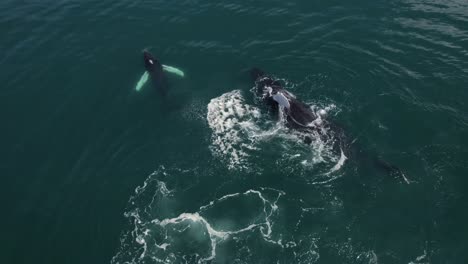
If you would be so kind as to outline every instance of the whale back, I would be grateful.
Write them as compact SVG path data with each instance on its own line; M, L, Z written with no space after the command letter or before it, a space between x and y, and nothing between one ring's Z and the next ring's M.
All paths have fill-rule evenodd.
M168 90L166 77L163 71L163 67L162 64L147 51L143 51L143 57L146 71L147 71L150 77L154 87L163 95L166 95Z

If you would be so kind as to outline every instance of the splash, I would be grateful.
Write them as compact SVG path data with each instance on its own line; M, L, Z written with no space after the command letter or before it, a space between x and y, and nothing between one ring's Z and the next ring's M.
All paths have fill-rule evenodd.
M322 254L336 257L342 263L378 263L377 254L361 243L352 239L352 221L345 225L336 225L336 218L344 215L345 209L344 203L331 188L314 188L307 199L303 200L304 195L289 194L279 189L258 187L241 191L229 191L222 195L217 195L207 189L204 198L200 198L200 192L190 193L189 189L203 186L203 184L192 185L193 177L197 177L192 170L185 170L176 168L168 169L161 167L147 178L142 185L136 188L134 194L129 201L129 207L124 214L129 223L128 231L122 233L119 250L110 263L137 263L258 263L260 259L265 263L319 263ZM343 228L344 236L336 237L336 228ZM182 184L187 178L191 180Z
M218 247L236 244L246 248L246 241L256 237L262 240L267 244L281 249L292 247L295 243L291 241L283 242L281 235L276 232L274 228L280 209L277 203L286 193L280 190L265 188L252 189L242 192L228 194L213 200L193 211L179 213L174 216L162 217L164 207L177 201L177 191L168 187L167 183L160 179L169 175L164 168L150 175L142 186L136 188L135 195L129 200L133 208L124 214L132 224L133 230L123 234L121 238L121 248L111 261L113 263L207 263L217 259ZM234 203L241 212L250 211L247 221L235 227L225 224L225 212L231 210ZM245 208L241 206L245 202L257 205L253 207ZM174 207L168 215L175 214ZM239 222L239 219L228 219L234 222Z
M259 149L255 145L255 139L248 136L260 130L256 123L260 116L260 111L256 108L245 104L244 99L238 89L224 94L219 97L212 99L208 105L207 120L209 125L213 132L212 139L212 145L211 149L214 155L227 160L229 169L240 168L247 168L246 160L249 156L248 151Z
M417 257L416 258L416 259L408 263L409 264L427 264L431 262L428 260L428 256L426 255L428 255L426 250L423 251L425 252L421 255Z
M334 104L323 106L312 105L311 110L316 113L317 119L307 126L318 128L306 133L311 141L310 145L304 144L304 133L291 130L287 128L285 115L281 107L278 120L270 121L270 117L263 117L258 108L247 104L239 90L234 90L211 100L208 106L207 121L213 132L211 148L213 155L227 162L228 169L253 169L255 164L262 163L258 160L262 155L260 151L267 143L269 148L278 149L278 154L273 161L269 152L270 163L277 164L282 169L290 171L299 165L301 170L319 169L326 175L333 173L341 169L347 159L343 152L337 153L335 148L338 140L330 129L322 125L327 114L337 108ZM262 168L254 168L258 171Z
M271 238L272 234L272 221L271 217L277 212L278 208L276 204L278 200L285 192L279 191L276 199L272 201L269 200L264 197L261 191L255 190L249 190L243 193L229 194L211 202L207 205L199 207L199 212L191 213L183 213L176 217L160 220L156 219L152 221L153 224L158 225L163 228L176 228L182 226L185 228L192 228L191 222L192 223L198 224L201 231L208 233L210 245L211 249L209 255L201 257L198 262L200 263L212 260L216 258L216 249L218 244L235 237L240 234L258 229L265 241L282 246L281 241L276 241ZM249 195L253 195L262 201L263 205L263 212L260 213L260 216L263 220L258 223L254 223L236 230L223 230L215 229L202 214L217 204L226 200ZM162 244L165 245L164 251L165 249L172 246L168 241L171 241L171 237L165 236L166 241ZM186 229L181 230L186 231Z
M347 159L347 158L344 153L342 149L339 150L341 151L340 158L333 168L330 171L330 173L337 171L342 167Z

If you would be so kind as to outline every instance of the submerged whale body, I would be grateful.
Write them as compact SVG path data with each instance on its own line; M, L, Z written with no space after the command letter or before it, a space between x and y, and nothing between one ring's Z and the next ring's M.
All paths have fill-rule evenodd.
M143 54L144 64L146 71L147 74L151 80L152 83L154 88L158 90L162 95L166 95L167 94L168 86L167 79L163 71L163 65L147 51L144 51Z
M292 130L299 132L306 144L312 144L312 139L311 134L317 135L321 140L332 143L334 152L343 154L347 157L351 156L351 152L359 152L352 148L354 141L349 140L341 127L334 122L332 122L326 118L327 114L324 109L314 112L311 107L298 99L283 87L281 81L276 79L257 68L253 68L250 73L251 77L255 84L255 94L267 107L272 114L285 122L285 125ZM373 157L364 153L360 156L368 161L371 160L374 165L390 174L402 178L406 183L410 183L402 171L396 166L383 160L377 156Z
M135 91L139 92L147 82L150 78L155 89L157 89L161 94L166 95L168 88L168 84L167 79L164 72L168 72L183 78L185 75L183 71L175 67L162 64L147 51L145 50L143 53L143 57L144 61L145 71L135 86Z

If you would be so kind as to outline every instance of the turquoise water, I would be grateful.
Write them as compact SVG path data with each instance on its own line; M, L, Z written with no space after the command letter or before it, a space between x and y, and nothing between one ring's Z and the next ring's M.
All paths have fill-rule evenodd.
M274 1L2 1L0 5L0 112L3 123L0 133L0 168L2 173L1 263L410 263L468 263L467 137L468 125L468 4L465 0L441 1ZM340 167L340 155L330 150L328 143L316 140L308 147L273 119L249 92L252 87L247 72L254 65L284 80L292 93L316 109L329 108L329 118L342 126L361 152L349 157ZM146 48L165 64L183 69L186 77L169 76L171 87L165 99L149 85L137 93L134 87L144 70L141 51ZM373 168L361 157L373 153L402 168L411 184Z

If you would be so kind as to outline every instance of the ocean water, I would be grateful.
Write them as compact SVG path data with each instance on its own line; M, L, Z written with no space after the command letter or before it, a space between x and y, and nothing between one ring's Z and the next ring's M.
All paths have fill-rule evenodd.
M2 205L0 251L0 263L375 263L468 263L468 89L468 4L467 0L251 1L144 1L0 0L0 161ZM310 146L272 117L253 95L248 72L254 65L283 80L290 91L315 110L328 109L328 118L342 127L357 150L354 155L345 156L332 150L332 143L315 136ZM134 88L144 70L141 54L147 48L164 64L184 70L184 79L168 73L171 88L164 98L149 84L138 93ZM372 167L363 156L376 155L402 169L410 183Z

